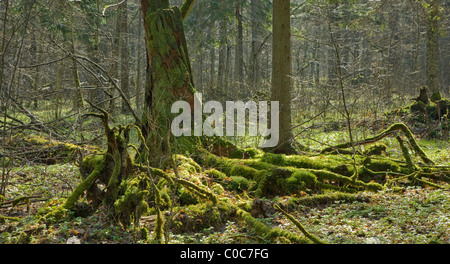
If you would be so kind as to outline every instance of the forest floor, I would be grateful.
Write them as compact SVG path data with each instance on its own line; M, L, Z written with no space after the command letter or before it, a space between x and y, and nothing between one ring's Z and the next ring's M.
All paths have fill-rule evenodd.
M389 189L377 192L359 192L357 201L349 202L339 201L313 206L297 205L285 208L289 213L302 223L309 232L325 242L335 244L409 244L450 243L450 187L448 183L442 183L443 189L427 187L407 187L401 192L395 192ZM10 175L10 181L7 187L7 198L0 202L0 215L11 217L19 217L20 221L0 221L0 244L22 243L45 244L75 243L98 244L125 244L148 243L142 234L140 228L133 227L125 229L119 225L112 225L105 211L101 209L91 216L85 217L70 216L54 223L37 221L36 213L44 207L58 207L81 180L79 168L72 162L59 162L52 165L26 164L12 168ZM221 244L242 243L267 243L245 224L236 219L231 218L222 224L200 229L182 232L166 231L166 242L171 243L196 244L217 243ZM263 198L256 200L265 208L264 215L257 219L267 225L300 234L296 226L273 208L273 203L291 204L299 196L295 195L279 196L272 199ZM421 139L419 143L431 159L441 166L450 166L450 143L446 141ZM345 134L345 130L339 131L311 133L309 144L319 141L335 142ZM154 221L151 217L142 217L141 226L147 226L148 236L152 236ZM222 196L227 197L237 202L244 195L226 189ZM395 158L401 155L401 151L390 147L387 155ZM24 195L28 198L14 205L7 202ZM383 142L388 145L396 143L386 138ZM191 210L188 206L181 211Z

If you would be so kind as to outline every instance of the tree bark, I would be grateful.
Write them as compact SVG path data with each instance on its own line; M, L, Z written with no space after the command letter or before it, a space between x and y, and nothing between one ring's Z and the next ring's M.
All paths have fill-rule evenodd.
M79 76L78 71L77 62L75 58L72 58L72 71L74 88L73 93L73 111L77 111L84 107L84 103L83 94L81 89L81 85ZM73 36L71 46L71 50L72 54L75 54L75 39Z
M217 96L216 75L216 69L215 64L216 58L215 37L215 25L216 21L215 21L214 17L212 17L210 23L209 31L208 34L208 38L210 42L211 40L210 47L210 62L209 87L209 91L208 91L210 95L209 97L215 100ZM211 9L213 8L212 6Z
M250 86L253 92L257 90L257 85L259 78L259 50L261 43L261 27L259 19L261 15L261 0L252 0L251 3L251 32L252 36L251 47L251 54L249 63L250 67L249 75L250 79Z
M171 107L174 102L181 100L188 102L192 111L194 108L194 95L195 91L193 85L190 62L189 60L181 11L178 7L169 7L169 1L159 1L141 0L143 14L146 39L147 60L148 64L144 106L141 127L142 133L150 150L149 157L151 165L162 167L165 159L177 146L170 131L171 121L175 116L171 112Z
M280 133L278 146L274 150L274 152L290 154L295 152L292 146L292 142L293 138L291 124L291 103L292 99L291 94L291 43L290 20L290 1L288 0L273 1L273 33L272 72L272 80L271 101L279 101L280 109L280 114L279 131Z
M237 21L237 30L238 34L236 43L235 64L235 88L237 92L238 95L243 93L241 92L243 85L244 71L243 48L243 25L242 10L242 6L240 2L240 0L237 0L236 5L236 11L235 13Z
M128 8L127 1L123 1L125 2L120 6L120 43L121 41L120 48L120 68L121 66L120 75L120 86L127 99L130 100L129 76L129 68L128 37ZM122 102L122 112L129 112L128 105L124 102Z
M426 84L429 89L431 93L431 100L436 99L440 100L440 92L439 69L439 34L440 36L439 27L439 0L431 0L429 2L430 6L426 10L426 25L427 29L426 40Z

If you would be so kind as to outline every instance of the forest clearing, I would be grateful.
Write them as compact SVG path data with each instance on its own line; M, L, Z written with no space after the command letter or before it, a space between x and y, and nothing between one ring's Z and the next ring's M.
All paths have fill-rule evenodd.
M450 2L437 0L415 1L250 0L118 1L102 0L61 1L38 0L4 1L0 2L0 244L450 244L450 35Z

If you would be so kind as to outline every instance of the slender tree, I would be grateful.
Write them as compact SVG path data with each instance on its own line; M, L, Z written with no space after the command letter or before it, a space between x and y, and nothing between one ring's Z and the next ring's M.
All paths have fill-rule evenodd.
M432 94L431 99L440 100L441 95L440 94L439 66L439 39L440 33L439 26L440 14L439 10L440 6L439 0L429 0L424 2L426 13L426 56L426 84L428 88Z
M121 88L125 96L128 100L130 99L129 76L129 61L128 42L129 44L128 37L128 8L127 1L124 1L120 8L120 43L121 41L120 48L120 82ZM122 112L128 113L129 109L125 102L122 102Z
M234 77L235 83L235 88L237 89L238 93L242 91L244 79L244 55L243 30L243 26L242 5L241 0L236 0L235 13L237 24L237 37L236 41L235 60L235 73Z

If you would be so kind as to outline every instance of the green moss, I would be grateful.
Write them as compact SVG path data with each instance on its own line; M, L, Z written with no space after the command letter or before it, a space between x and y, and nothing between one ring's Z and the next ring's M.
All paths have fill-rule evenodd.
M118 219L125 227L134 222L135 224L139 222L140 216L146 214L149 210L149 206L147 202L147 198L149 194L150 184L148 177L144 174L139 175L122 181L119 186L119 194L118 198L114 202L114 211ZM160 196L158 200L161 200Z
M317 244L327 244L314 235L308 232L305 228L299 221L282 209L281 208L278 204L275 204L274 207L289 219L305 236L313 242Z
M54 200L48 201L45 205L40 208L39 209L36 215L37 219L39 219L39 221L45 222L48 224L52 224L65 220L70 214L69 215L69 210L65 208L63 203L63 199L58 199L60 200Z
M350 186L357 188L364 188L368 190L375 191L382 190L385 188L381 185L376 183L372 183L368 184L360 180L355 180L348 177L324 170L309 170L312 172L316 175L319 181L324 182L326 181L331 182L335 182Z
M282 154L265 153L261 159L262 162L264 162L275 165L281 166L285 165L286 161L286 155Z
M177 165L187 170L191 173L198 173L202 171L202 169L199 164L198 164L191 158L182 155L176 154L178 155L174 155L175 163L176 161Z
M221 195L224 194L225 190L223 186L220 184L216 184L218 183L214 184L211 187L212 192L217 195Z
M308 244L309 240L301 237L291 232L277 228L272 228L268 226L252 216L251 214L244 210L237 208L236 213L237 211L237 216L241 219L259 236L270 241L278 241L283 238L288 240L285 242L291 243Z
M241 159L255 158L260 156L263 155L264 152L261 150L254 148L247 148L241 149L243 148L238 148L230 154L230 158Z
M226 185L229 190L240 192L247 190L254 190L256 186L257 185L255 181L253 181L241 176L232 176L231 175L230 180Z
M197 197L190 191L186 188L179 188L178 191L178 201L180 205L184 206L193 204L197 204L199 201Z
M365 148L363 152L363 154L368 156L377 155L381 155L386 152L387 148L387 145L383 143L378 143L371 145Z
M311 158L306 156L295 155L286 157L285 167L286 166L291 166L299 168L318 169L322 169L326 167L325 164L324 166L325 161L320 161L316 158Z
M349 164L343 164L339 165L331 166L331 168L329 170L335 173L345 176L349 177L353 175L354 173L354 166Z
M21 219L17 217L11 217L0 215L0 224L3 224L9 221L13 221L16 222L21 221Z
M295 171L287 180L286 179L287 189L289 189L291 193L294 193L299 190L304 190L308 188L314 188L317 182L317 178L312 172L305 170L295 170Z
M374 191L374 192L383 190L385 188L380 184L375 182L371 182L366 184L366 189L370 191Z
M408 169L408 173L412 172L415 168L414 164L413 164L411 156L408 149L405 144L403 139L398 135L396 138L402 151L403 155L407 165Z
M243 220L258 234L262 235L266 235L270 233L271 229L271 228L266 225L260 221L259 221L256 219L249 213L241 209L238 209L237 211L237 215Z
M257 159L246 159L248 160L243 160L242 163L243 164L250 167L260 171L263 170L269 171L277 167L276 166L276 165L271 164L261 161L263 160Z
M230 175L236 175L244 177L248 179L254 179L258 173L258 170L255 169L244 165L238 164L234 164L231 169L230 171Z
M204 174L209 177L214 179L223 180L227 177L226 174L223 173L215 169L211 169L204 171Z
M335 202L336 201L343 201L347 202L362 201L364 202L368 200L367 199L362 197L359 195L340 192L330 192L332 193L322 194L317 194L312 196L308 196L299 198L295 201L295 204L299 205L312 206L316 206L330 204Z
M388 159L380 157L381 158L366 158L363 163L365 167L375 172L391 172L400 173L402 172L401 168L398 163Z
M222 226L233 212L228 206L221 202L214 206L212 203L201 203L193 205L186 206L182 208L173 208L177 213L173 220L174 221L178 222L179 226L178 230L181 232L197 232L206 228Z
M93 155L87 157L82 161L80 170L92 170L89 175L89 176L84 179L75 189L72 193L67 199L64 205L64 208L71 210L74 206L85 190L89 189L94 183L103 171L105 163L105 156L101 155Z
M213 202L215 205L218 201L217 196L213 193L205 188L205 186L196 184L186 180L182 179L177 179L177 182L187 189L188 190L193 194L199 198L202 199Z

